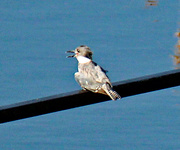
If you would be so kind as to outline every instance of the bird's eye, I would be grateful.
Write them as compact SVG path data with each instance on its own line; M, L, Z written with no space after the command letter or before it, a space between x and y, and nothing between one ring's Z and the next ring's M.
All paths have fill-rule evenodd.
M78 54L80 51L78 48L77 50Z

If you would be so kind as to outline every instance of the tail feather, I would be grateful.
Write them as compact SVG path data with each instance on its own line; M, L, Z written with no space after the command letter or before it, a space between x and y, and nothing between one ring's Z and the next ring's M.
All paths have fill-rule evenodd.
M121 98L121 97L116 91L110 90L108 95L110 96L112 100L122 99Z
M115 91L111 89L109 85L105 84L103 85L103 89L111 99L115 101L115 100L120 99L121 99L121 96Z

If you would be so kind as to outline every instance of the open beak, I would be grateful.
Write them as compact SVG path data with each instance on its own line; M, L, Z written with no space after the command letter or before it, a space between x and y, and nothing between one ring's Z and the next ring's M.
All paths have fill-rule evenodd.
M74 55L67 56L67 58L70 58L75 56L75 50L70 50L65 53L74 53Z

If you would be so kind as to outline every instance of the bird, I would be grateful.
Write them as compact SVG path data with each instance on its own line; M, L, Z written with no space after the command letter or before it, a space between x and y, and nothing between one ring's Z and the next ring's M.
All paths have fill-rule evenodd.
M66 52L68 53L72 53L74 54L66 57L69 58L75 57L78 61L78 73L77 71L74 75L75 79L80 86L81 86L83 90L87 90L92 92L107 95L113 100L121 99L121 97L117 92L113 90L113 87L110 81L110 80L106 74L107 71L103 69L103 68L93 61L92 62L92 57L93 53L89 47L85 45L80 45L80 46L75 49L76 50L70 50Z

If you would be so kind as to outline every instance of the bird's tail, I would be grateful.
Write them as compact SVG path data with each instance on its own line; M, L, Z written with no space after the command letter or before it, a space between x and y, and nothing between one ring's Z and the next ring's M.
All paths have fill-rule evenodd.
M115 101L115 100L120 99L121 99L121 96L108 85L106 84L105 83L102 87L103 89L110 98Z

